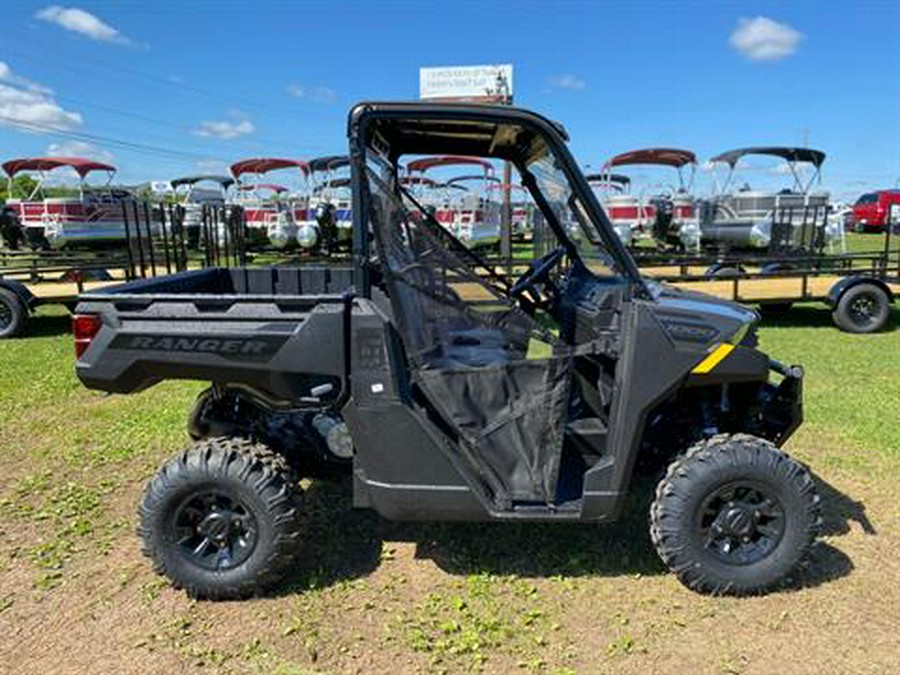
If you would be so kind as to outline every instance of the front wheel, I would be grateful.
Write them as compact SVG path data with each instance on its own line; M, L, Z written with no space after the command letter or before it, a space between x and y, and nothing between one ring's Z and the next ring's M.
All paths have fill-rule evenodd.
M191 597L216 600L243 598L263 592L279 582L291 564L297 551L300 533L299 490L290 478L290 471L283 459L264 445L237 438L212 438L200 441L164 465L147 485L139 510L140 522L138 532L143 541L143 551L152 561L156 571L168 577L176 587L185 589Z
M752 435L718 436L698 443L670 466L664 479L659 483L651 510L651 536L660 557L685 585L698 592L741 595L760 593L772 588L787 576L807 553L820 527L820 499L808 470L769 442Z

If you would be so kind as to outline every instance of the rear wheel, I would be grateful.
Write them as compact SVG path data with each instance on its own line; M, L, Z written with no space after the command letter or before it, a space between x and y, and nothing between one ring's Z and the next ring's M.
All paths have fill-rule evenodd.
M17 295L7 288L0 288L0 339L14 337L23 334L26 330L29 316L27 307Z
M264 445L237 438L213 438L200 441L162 467L147 486L139 509L140 523L138 531L143 541L143 551L152 561L156 571L168 577L176 587L185 589L192 597L214 600L243 598L265 591L279 582L291 564L297 551L300 533L299 489L290 479L290 472L284 460Z
M859 283L843 293L832 313L835 324L843 331L860 334L876 332L884 328L890 318L890 301L886 291L872 283Z
M664 479L659 483L651 510L651 537L661 558L686 586L700 592L742 595L764 592L783 580L806 554L820 525L820 500L809 472L804 467L767 441L749 435L719 436L698 443L670 466Z

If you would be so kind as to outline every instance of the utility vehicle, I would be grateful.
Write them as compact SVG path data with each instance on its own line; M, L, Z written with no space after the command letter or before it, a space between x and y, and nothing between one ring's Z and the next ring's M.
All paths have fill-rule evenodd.
M667 467L650 510L650 535L664 563L688 586L702 592L757 593L780 583L804 557L819 528L819 498L809 471L779 449L802 420L802 368L778 364L756 348L756 314L742 306L643 280L571 155L563 127L525 109L470 104L364 103L351 109L348 128L353 192L353 255L348 266L241 268L192 271L83 294L74 321L78 377L90 388L111 392L136 392L168 378L211 381L189 418L194 444L163 465L147 487L140 506L140 537L155 568L197 598L235 598L261 592L285 576L302 547L299 477L351 474L354 505L397 520L609 522L623 515L637 465ZM501 275L438 223L400 182L403 158L450 153L512 163L546 223L541 253L516 280Z

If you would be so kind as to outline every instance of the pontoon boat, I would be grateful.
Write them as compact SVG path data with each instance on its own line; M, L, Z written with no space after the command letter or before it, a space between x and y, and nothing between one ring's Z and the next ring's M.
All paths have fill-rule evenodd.
M232 178L227 176L213 175L199 175L179 178L170 181L171 188L175 192L176 200L184 208L182 224L188 248L195 249L200 246L200 235L202 224L203 207L207 205L224 206L228 198L228 190L236 181Z
M699 244L699 227L695 213L694 202L691 192L697 161L695 154L690 151L672 148L647 148L619 154L608 161L604 168L608 172L614 167L642 165L671 167L677 170L678 184L653 182L645 184L638 195L623 192L619 194L607 193L604 205L613 224L621 226L628 225L634 230L649 233L658 244L675 246L683 249L697 248ZM689 174L685 177L685 167L689 167Z
M127 235L123 208L137 202L131 191L110 186L116 171L114 166L85 158L63 157L13 159L1 165L8 177L9 196L6 203L13 211L24 229L29 244L34 247L54 247L106 245L124 241ZM61 168L72 168L79 177L77 190L62 188L68 196L50 196L54 189L47 186L48 173ZM23 172L34 172L38 182L30 194L16 197L14 177ZM95 172L105 172L108 178L103 186L97 187L88 185L86 176Z
M309 174L308 163L299 160L272 158L255 158L238 162L231 166L232 175L238 182L238 189L235 196L235 203L244 207L248 238L280 248L285 248L297 242L304 248L314 247L318 240L318 230L307 227L298 227L296 213L305 213L308 208L308 195L303 191L292 193L281 186L259 182L262 177L272 171L290 169L298 169L304 186ZM256 181L250 182L243 178L248 175L256 176Z
M637 206L637 200L629 194L631 179L625 175L606 172L604 173L586 175L586 179L593 190L599 193L600 202L607 214L619 239L628 247L633 243L633 224L639 214ZM610 213L611 208L618 208L618 217L614 218Z
M453 155L428 157L412 161L407 166L407 170L411 176L442 167L466 165L482 167L482 174L459 176L445 182L449 186L465 185L469 189L455 197L453 207L454 212L453 231L455 236L467 246L474 247L496 245L500 240L501 215L499 202L493 199L489 185L500 182L494 175L494 167L492 163L479 158Z
M825 191L811 192L814 183L820 179L822 165L826 156L822 151L799 147L772 147L739 148L720 154L710 160L713 165L727 165L727 176L721 186L717 186L712 197L702 203L700 223L704 245L718 248L776 250L781 251L806 251L818 249L831 238L841 233L830 232L828 227L829 195ZM785 161L789 175L793 178L793 186L777 192L752 189L748 184L734 188L736 169L743 168L741 160L748 155L775 156ZM813 172L807 181L802 175L800 165L812 166Z
M352 239L352 214L349 176L340 176L341 170L349 168L349 157L337 155L315 158L308 163L312 186L308 207L300 219L298 212L298 222L301 228L315 228L325 249L329 251L336 245L348 247Z

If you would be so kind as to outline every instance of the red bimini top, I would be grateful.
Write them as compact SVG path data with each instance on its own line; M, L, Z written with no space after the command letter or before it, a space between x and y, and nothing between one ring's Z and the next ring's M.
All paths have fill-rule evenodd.
M84 158L68 157L45 157L41 158L24 158L10 160L2 164L3 169L10 178L22 171L48 171L63 167L72 167L82 179L89 173L93 171L104 171L115 172L116 168L111 165Z
M494 169L493 164L486 160L476 157L453 155L428 157L413 161L407 164L408 171L419 171L423 172L436 167L456 165L475 165L483 167L487 174L492 174Z
M254 158L237 162L231 166L231 171L235 178L245 173L252 173L261 174L276 170L290 168L298 168L302 171L304 175L308 175L309 171L308 163L300 160L273 158Z
M692 151L670 148L651 148L632 151L620 154L612 158L606 163L607 167L638 164L670 166L676 168L680 168L688 164L697 164L697 157Z

